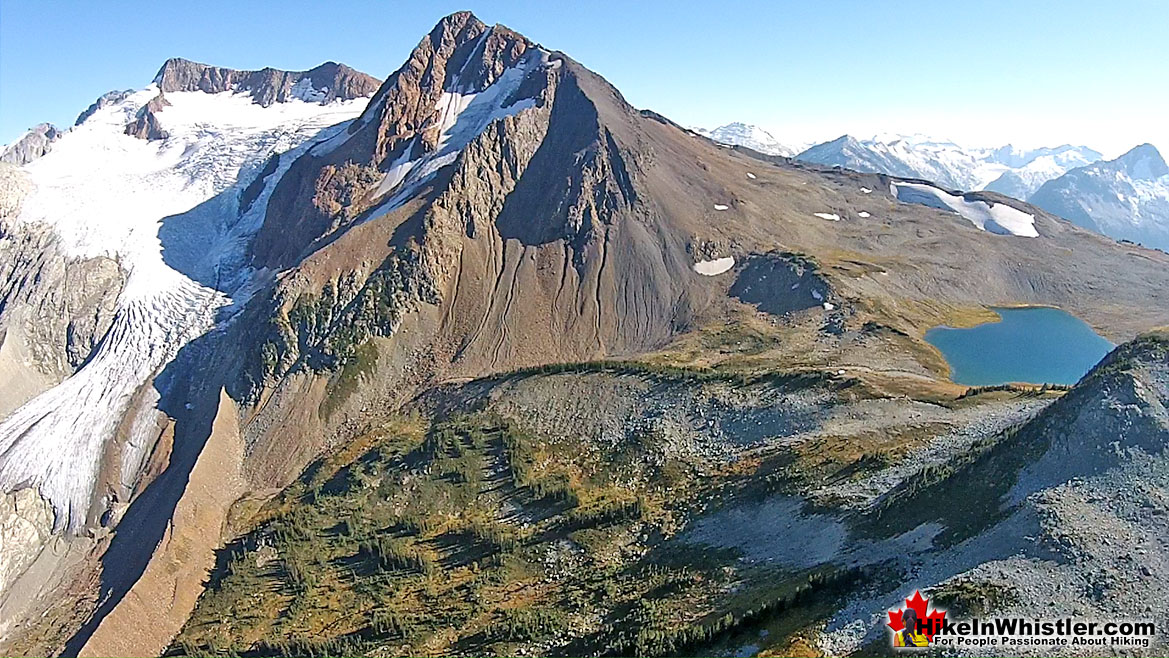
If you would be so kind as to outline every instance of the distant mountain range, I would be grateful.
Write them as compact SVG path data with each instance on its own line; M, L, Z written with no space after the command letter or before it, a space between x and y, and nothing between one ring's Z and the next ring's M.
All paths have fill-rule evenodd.
M1010 145L985 149L969 149L947 141L938 141L920 136L900 136L860 140L848 134L834 140L813 146L797 155L797 159L826 165L839 166L860 171L926 179L953 189L966 191L988 189L1024 199L1045 182L1062 174L1072 168L1089 164L1100 159L1101 154L1087 147L1066 145L1053 148L1021 149Z
M985 190L1024 200L1080 225L1111 237L1169 251L1169 168L1156 148L1146 143L1111 161L1103 161L1100 153L1088 147L1069 145L1024 149L1010 145L994 148L968 148L918 135L877 137L862 140L847 134L799 152L759 126L736 122L710 130L694 129L699 133L723 144L744 146L766 154L793 157L803 161L865 172L924 179L954 190L970 191Z
M1125 239L1169 252L1169 167L1155 147L1150 144L1142 144L1113 160L1099 162L1070 170L1061 176L1045 183L1028 199L1033 204L1082 226L1119 239Z

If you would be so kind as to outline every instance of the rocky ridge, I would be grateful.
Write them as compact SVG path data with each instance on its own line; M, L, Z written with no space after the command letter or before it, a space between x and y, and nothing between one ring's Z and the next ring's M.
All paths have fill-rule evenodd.
M379 80L342 64L327 62L310 70L294 72L268 68L256 71L242 71L203 64L180 58L172 58L165 62L154 79L161 92L200 91L211 93L232 92L249 94L256 103L266 107L272 104L296 99L324 104L337 100L349 100L370 95L378 86Z
M16 165L24 165L42 156L50 150L54 141L59 137L60 133L52 124L44 123L33 127L15 142L5 148L0 154L0 162Z

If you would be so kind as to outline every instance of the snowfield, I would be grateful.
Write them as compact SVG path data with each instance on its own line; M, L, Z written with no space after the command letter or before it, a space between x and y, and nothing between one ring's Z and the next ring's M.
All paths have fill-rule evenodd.
M26 403L0 422L0 491L35 485L55 507L55 530L77 531L85 522L106 440L113 437L133 398L188 342L213 329L219 312L248 293L253 274L244 263L246 243L260 225L272 189L299 152L342 131L336 124L357 117L367 102L364 98L324 105L296 100L263 108L245 94L178 92L165 95L171 104L156 115L169 138L150 142L124 135L124 126L159 90L153 85L97 112L62 137L50 153L24 167L36 188L25 202L17 224L48 224L58 235L69 256L81 259L104 255L118 260L128 279L119 298L112 326L83 367L65 381ZM255 202L241 216L239 195L272 153L287 153ZM134 421L121 466L124 479L134 477L150 442L143 433L150 423ZM310 100L318 95L302 88L297 95ZM158 401L158 392L148 391L147 400Z
M702 261L696 262L693 266L694 271L699 274L707 276L714 276L729 271L735 264L735 259L729 256L707 261Z
M964 197L953 195L930 185L918 183L892 182L891 187L891 194L900 201L919 204L950 211L957 213L982 230L1002 235L1010 235L1026 237L1039 237L1034 224L1034 216L1004 204L993 204L982 201L968 201Z

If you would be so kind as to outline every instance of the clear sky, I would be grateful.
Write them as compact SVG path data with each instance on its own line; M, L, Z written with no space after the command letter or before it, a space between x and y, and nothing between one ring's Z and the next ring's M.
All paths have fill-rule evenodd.
M176 56L238 69L271 67L302 70L333 59L382 78L390 74L443 14L469 8L487 23L503 23L550 48L561 50L611 80L635 106L654 109L685 125L711 127L738 120L761 125L785 142L800 143L830 139L843 134L922 133L970 145L1083 143L1112 157L1146 140L1169 152L1169 0L1017 0L877 2L857 0L651 2L647 0L378 2L367 0L104 1L0 0L0 143L11 142L31 125L44 121L67 127L101 92L146 86L166 57Z

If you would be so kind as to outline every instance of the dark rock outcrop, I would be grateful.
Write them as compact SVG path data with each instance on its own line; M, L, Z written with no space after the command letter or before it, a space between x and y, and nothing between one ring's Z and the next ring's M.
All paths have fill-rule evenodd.
M33 127L18 140L6 148L0 155L0 162L18 165L22 165L37 159L48 153L52 149L52 144L62 133L50 124L44 123Z
M161 92L145 105L139 109L134 120L128 123L125 128L125 134L149 141L167 139L168 133L161 126L157 114L170 104Z
M1169 331L1151 332L1119 346L1108 355L1068 393L1020 430L1022 440L1046 445L1047 449L1042 456L1024 470L1018 486L1024 493L1078 478L1087 477L1124 464L1142 455L1164 456L1169 446Z
M180 58L171 58L164 63L154 80L162 92L197 91L216 93L228 91L249 93L255 102L266 107L278 102L284 102L297 98L324 104L336 100L348 100L368 96L378 88L379 80L342 64L328 62L307 71L292 72L269 68L256 71L242 71L203 64Z

